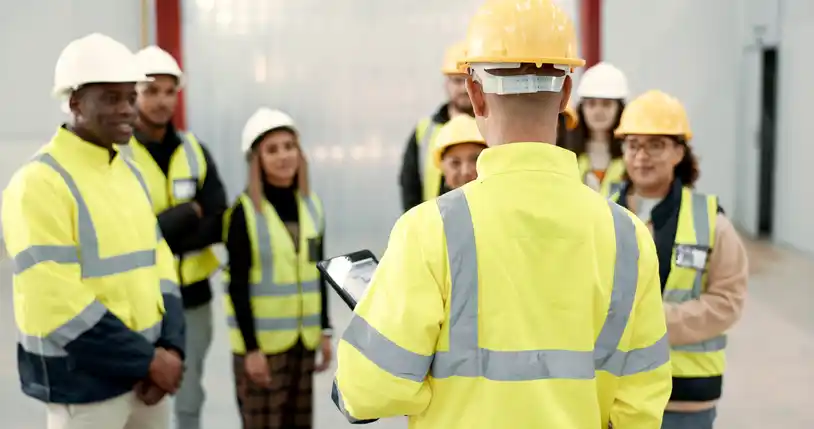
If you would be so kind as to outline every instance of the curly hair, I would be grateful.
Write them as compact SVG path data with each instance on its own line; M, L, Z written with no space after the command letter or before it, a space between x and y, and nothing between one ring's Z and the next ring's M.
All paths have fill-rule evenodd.
M581 101L577 106L577 116L579 120L578 126L570 134L568 141L570 148L578 157L586 152L587 143L590 136L590 131L588 127L584 112L584 102ZM614 137L613 133L616 128L618 128L625 105L624 100L616 100L619 106L612 125L607 132L609 135L611 159L621 158L622 154L622 140Z
M674 174L675 178L681 181L684 186L693 188L700 176L700 172L698 164L698 158L694 153L692 147L682 138L678 138L672 137L677 144L684 146L684 155L682 159L674 168Z

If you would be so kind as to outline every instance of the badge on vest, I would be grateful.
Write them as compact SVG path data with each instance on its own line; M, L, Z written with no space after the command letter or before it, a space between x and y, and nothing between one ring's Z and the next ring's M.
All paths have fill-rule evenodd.
M173 197L178 200L188 200L193 199L196 193L197 189L197 181L194 179L182 179L173 181Z
M691 268L697 270L705 270L709 253L708 248L691 245L686 245L678 244L675 249L676 266L684 268Z
M314 238L309 238L307 241L309 262L314 262L314 263L318 262L322 259L321 250L322 245L321 244L321 237Z

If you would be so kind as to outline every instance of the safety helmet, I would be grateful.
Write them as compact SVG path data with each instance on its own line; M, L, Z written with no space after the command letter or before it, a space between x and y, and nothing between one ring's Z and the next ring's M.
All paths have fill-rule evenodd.
M442 70L445 75L462 74L466 74L466 69L459 67L465 56L466 48L466 41L461 41L451 46L446 50Z
M52 94L56 99L66 100L72 92L84 85L94 83L137 83L151 80L141 70L133 53L123 44L109 37L99 33L92 33L69 43L62 51L55 66L54 83Z
M520 68L522 64L551 65L567 74L577 67L584 65L585 61L577 56L578 43L573 23L569 15L551 0L488 0L480 7L470 23L467 36L466 53L461 67L467 67L469 72L483 87L484 92L501 95L561 91L565 76L542 76L534 74L507 76L492 75L486 70Z
M565 117L565 123L566 129L571 130L575 129L579 123L579 119L575 109L573 107L570 102L569 102L566 108L562 113Z
M242 137L242 150L244 154L248 153L252 150L252 146L256 140L270 131L281 128L286 128L291 130L296 133L297 132L294 121L289 115L279 110L273 110L266 107L261 107L250 117L243 128Z
M692 134L686 110L680 101L673 96L657 90L651 90L636 98L628 104L622 114L618 128L614 131L615 137L623 137L627 135L661 135L682 137L688 141L692 138Z
M614 66L606 62L601 62L586 70L581 77L577 92L578 97L583 98L617 99L624 100L629 96L629 91L627 79L623 72Z
M148 76L157 75L170 75L178 78L179 87L183 87L184 81L184 75L177 61L169 53L157 46L152 45L142 49L136 55L136 59L144 74Z
M487 145L477 126L475 119L468 115L458 115L445 124L439 131L437 136L434 140L433 154L435 166L440 167L444 152L452 146L465 143L473 143L480 144L486 147Z

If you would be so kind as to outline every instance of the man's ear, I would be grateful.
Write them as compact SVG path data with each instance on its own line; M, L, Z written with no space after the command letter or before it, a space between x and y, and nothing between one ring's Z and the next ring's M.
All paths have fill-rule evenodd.
M572 80L570 75L567 75L564 80L562 90L561 89L562 98L560 104L560 112L564 112L569 102L572 89Z
M470 76L466 79L466 86L475 116L484 117L488 116L488 114L483 91L481 85Z

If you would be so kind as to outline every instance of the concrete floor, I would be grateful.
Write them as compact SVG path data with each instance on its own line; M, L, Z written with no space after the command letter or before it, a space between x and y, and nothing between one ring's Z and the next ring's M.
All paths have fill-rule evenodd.
M731 333L729 353L730 366L727 374L724 398L721 402L717 427L749 429L768 428L799 429L814 428L814 324L814 282L814 260L761 243L749 243L752 266L751 296L743 319ZM9 263L3 261L0 265L0 361L0 417L4 429L37 429L45 427L43 408L40 404L23 396L19 391L16 369ZM233 395L231 368L225 332L221 322L207 364L206 388L209 396L205 408L205 429L239 429ZM335 409L329 397L332 371L316 377L316 429L338 429L351 427ZM334 324L340 330L347 324L350 314L338 299L333 299L331 306ZM407 428L404 418L379 422L367 427L384 429ZM224 320L218 305L217 321Z

